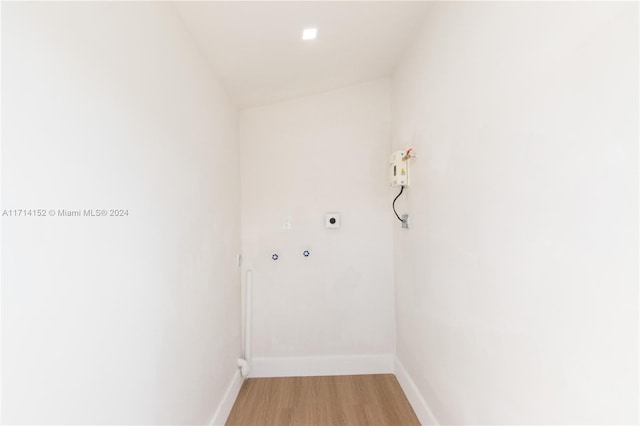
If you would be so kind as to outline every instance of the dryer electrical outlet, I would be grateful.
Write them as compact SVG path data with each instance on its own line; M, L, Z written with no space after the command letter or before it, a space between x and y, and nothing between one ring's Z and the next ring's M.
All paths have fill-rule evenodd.
M410 185L409 172L409 158L411 158L411 148L406 150L402 150L396 151L391 154L389 168L390 185L393 187L402 186L408 187Z
M340 213L326 213L325 216L325 227L331 229L331 228L335 229L340 228Z

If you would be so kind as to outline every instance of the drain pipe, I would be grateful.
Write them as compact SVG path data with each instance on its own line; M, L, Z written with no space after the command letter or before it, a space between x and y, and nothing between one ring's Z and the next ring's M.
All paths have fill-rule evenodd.
M240 369L243 377L247 377L250 371L251 364L251 332L252 292L252 271L247 269L246 278L243 295L243 325L243 336L244 340L243 344L244 354L244 358L238 358L238 366Z

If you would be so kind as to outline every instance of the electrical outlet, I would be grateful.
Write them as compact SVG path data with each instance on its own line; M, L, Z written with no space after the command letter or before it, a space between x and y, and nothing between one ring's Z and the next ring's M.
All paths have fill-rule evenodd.
M326 213L325 216L325 227L328 228L340 228L340 213Z

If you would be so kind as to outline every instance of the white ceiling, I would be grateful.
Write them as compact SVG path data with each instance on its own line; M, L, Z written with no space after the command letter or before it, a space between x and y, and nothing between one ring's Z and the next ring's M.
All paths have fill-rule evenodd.
M414 36L424 18L428 2L257 2L206 1L202 2L176 2L177 10L224 84L238 107L255 106L333 89L389 75ZM301 41L301 33L305 27L318 27L318 38L313 41Z

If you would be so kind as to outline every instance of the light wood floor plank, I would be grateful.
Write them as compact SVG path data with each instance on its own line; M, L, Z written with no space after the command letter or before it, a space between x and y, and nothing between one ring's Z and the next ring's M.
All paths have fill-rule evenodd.
M268 378L257 378L245 380L227 421L226 426L363 426L367 425L384 426L420 425L418 420L394 375L390 374L374 375Z

